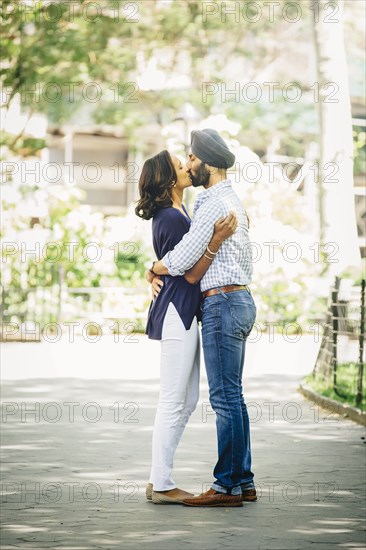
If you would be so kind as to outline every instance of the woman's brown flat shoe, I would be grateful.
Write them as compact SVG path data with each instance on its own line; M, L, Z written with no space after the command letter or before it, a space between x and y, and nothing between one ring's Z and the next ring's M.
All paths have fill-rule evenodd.
M185 491L181 490L179 490L179 494L178 494L173 497L168 495L163 492L158 492L153 490L152 493L152 502L155 504L182 504L182 503L184 499L193 497L194 495Z
M152 501L153 484L152 483L148 483L146 487L146 492L145 490L146 498L148 501Z

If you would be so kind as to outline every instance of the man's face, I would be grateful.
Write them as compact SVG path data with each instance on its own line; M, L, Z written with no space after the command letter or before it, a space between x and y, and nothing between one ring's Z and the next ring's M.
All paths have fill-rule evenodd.
M205 187L208 185L210 177L210 173L205 164L200 161L191 151L189 155L189 160L187 163L187 167L189 171L192 181L192 185L195 187L203 186Z

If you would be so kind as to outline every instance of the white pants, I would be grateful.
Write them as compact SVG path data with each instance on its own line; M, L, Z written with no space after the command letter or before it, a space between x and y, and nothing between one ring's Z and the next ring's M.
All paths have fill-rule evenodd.
M195 409L198 401L199 394L200 341L197 320L195 316L189 330L185 329L184 325L174 305L170 303L167 310L163 325L161 344L161 367L159 400L155 420L152 443L152 464L149 482L153 484L154 491L166 491L176 488L176 484L172 478L172 474L174 455L186 425L190 416Z

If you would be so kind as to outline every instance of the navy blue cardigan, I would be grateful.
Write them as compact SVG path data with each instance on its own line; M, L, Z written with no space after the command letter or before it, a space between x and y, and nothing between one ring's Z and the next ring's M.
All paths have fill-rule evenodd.
M180 316L185 327L188 331L195 316L200 320L200 303L201 297L200 288L200 284L193 285L187 282L183 276L173 277L165 274L162 278L164 285L159 294L150 304L146 328L146 333L150 339L161 340L162 329L165 316L169 303L172 302ZM173 207L164 208L157 211L152 222L153 245L157 258L160 259L169 251L175 247L189 230L191 221L184 206L183 206L186 216L177 209Z

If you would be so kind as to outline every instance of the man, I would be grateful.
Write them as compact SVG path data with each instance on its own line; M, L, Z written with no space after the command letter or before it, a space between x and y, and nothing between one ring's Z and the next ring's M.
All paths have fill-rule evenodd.
M192 506L242 506L244 501L257 500L251 467L251 456L249 418L242 391L242 378L246 341L255 321L256 309L249 287L252 276L251 247L248 234L249 222L246 213L225 172L234 164L235 157L219 134L213 128L200 131L193 131L191 135L191 151L188 165L194 187L202 186L206 189L197 197L190 230L172 251L168 252L160 261L154 262L150 271L157 275L169 274L173 276L181 276L194 265L204 252L214 259L200 283L202 295L202 335L204 356L209 386L210 402L216 416L218 447L218 460L214 470L215 481L208 491L198 496L185 499L184 504ZM208 249L207 245L211 238L215 221L220 217L228 215L230 211L235 212L238 222L238 230L226 240L218 251Z

